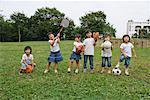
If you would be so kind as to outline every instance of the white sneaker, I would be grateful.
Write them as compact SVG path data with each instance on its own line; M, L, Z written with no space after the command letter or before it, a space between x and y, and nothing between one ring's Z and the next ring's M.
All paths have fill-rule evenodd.
M75 71L76 75L79 71L77 68Z
M71 68L68 68L68 73L72 72L71 71Z
M86 73L86 70L88 69L84 69L83 72Z
M119 68L119 64L118 63L115 67L115 68Z
M56 70L53 72L58 73L58 71Z
M127 71L125 71L125 75L129 76L129 72Z
M47 68L44 72L44 74L48 73L49 70Z

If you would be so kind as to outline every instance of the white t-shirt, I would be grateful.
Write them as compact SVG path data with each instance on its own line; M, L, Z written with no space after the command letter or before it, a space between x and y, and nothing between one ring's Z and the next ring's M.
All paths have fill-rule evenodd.
M83 43L85 47L84 54L85 55L94 55L94 45L95 41L94 38L88 38L84 40Z
M59 43L57 43L58 39L56 39L51 49L52 52L56 52L60 50ZM47 41L50 43L54 41L52 40Z
M76 41L72 44L74 44L74 47L72 51L76 52L76 47L81 46L79 45L83 45L83 43L81 42L76 42Z
M25 61L28 60L31 62L33 59L33 55L31 53L29 57L25 54L23 54L21 62L23 63L24 59Z
M128 57L132 57L132 48L134 48L133 44L129 42L130 43L125 44L127 43L122 43L120 47L120 48L124 50L124 51L127 55Z

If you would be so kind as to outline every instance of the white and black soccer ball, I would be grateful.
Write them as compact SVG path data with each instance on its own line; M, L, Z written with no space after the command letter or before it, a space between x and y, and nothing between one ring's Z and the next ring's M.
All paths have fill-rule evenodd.
M121 75L121 70L120 69L116 67L117 68L113 68L112 71L112 73L115 75Z
M111 48L112 45L110 41L106 41L103 43L103 47L108 49Z

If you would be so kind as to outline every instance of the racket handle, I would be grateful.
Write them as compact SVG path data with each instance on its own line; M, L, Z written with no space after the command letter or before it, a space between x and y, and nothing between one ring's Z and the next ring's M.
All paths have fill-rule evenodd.
M62 32L63 28L62 26L59 32L60 34Z

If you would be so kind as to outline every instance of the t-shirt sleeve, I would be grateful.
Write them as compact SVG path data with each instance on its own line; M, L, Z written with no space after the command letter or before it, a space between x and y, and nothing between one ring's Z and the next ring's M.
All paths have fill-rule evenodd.
M73 45L76 46L77 44L77 42L74 42Z
M25 60L26 59L26 55L24 54L23 53L22 60Z
M121 43L120 48L123 49L123 44L122 45Z
M31 60L35 59L34 58L32 54L31 56Z
M83 43L83 45L86 45L86 40L84 40Z

